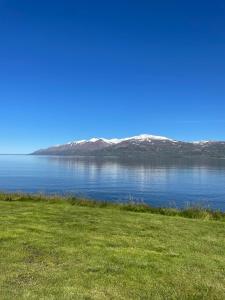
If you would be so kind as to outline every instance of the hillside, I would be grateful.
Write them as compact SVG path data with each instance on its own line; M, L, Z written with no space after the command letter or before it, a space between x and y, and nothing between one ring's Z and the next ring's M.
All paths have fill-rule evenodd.
M89 140L85 140L77 141L40 150L34 152L33 155L65 155L96 156L100 157L107 156L124 157L153 159L158 158L166 159L177 158L225 158L225 142L221 141L186 142L178 141L164 137L144 134L146 135L143 135L122 139L93 138Z

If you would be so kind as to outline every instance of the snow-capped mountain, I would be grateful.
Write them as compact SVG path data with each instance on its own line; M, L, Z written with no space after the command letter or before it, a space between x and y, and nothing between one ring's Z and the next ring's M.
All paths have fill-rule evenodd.
M73 141L66 144L54 146L46 149L39 150L33 153L35 155L68 155L91 156L111 156L120 157L163 158L180 158L189 157L194 158L207 157L225 158L225 142L202 141L196 142L189 142L177 141L167 137L145 134L141 134L141 135L124 138L114 138L110 139L102 138L92 138L88 140L83 140Z
M111 139L101 138L92 138L88 140L80 140L67 143L69 144L76 145L80 144L89 143L95 143L101 141L102 141L108 144L117 144L121 142L132 140L142 141L146 141L150 142L153 140L158 140L162 141L165 140L169 141L173 141L173 140L166 137L160 136L151 135L147 134L142 134L140 135L131 137L123 138L115 138Z

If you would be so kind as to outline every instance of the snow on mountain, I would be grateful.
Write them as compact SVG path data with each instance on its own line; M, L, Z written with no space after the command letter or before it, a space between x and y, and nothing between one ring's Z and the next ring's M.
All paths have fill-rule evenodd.
M146 141L156 140L165 141L175 141L171 139L166 137L160 136L151 135L147 134L142 134L140 135L131 137L123 139L124 141L131 140Z
M209 143L211 141L195 141L191 142L194 144L198 144L201 145Z
M92 138L88 140L80 140L67 143L70 144L76 144L91 143L95 143L99 141L101 141L110 144L117 144L122 142L131 140L144 141L150 141L154 140L165 141L171 141L176 142L176 141L166 137L160 136L151 135L147 134L141 134L141 135L124 138L119 138L121 139L115 138L110 139L102 138Z

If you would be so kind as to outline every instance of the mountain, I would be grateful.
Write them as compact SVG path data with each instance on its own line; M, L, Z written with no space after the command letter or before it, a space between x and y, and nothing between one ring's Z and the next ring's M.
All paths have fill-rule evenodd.
M41 149L31 154L35 155L66 155L93 156L107 156L143 158L197 158L225 158L225 142L221 141L210 141L188 142L174 140L166 137L144 134L122 139L117 139L93 138L89 140L84 140L76 141L61 145L54 146L46 149Z

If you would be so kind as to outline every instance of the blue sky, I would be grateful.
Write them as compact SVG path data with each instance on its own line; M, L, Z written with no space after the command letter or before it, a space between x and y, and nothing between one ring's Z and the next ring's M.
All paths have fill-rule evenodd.
M38 0L0 1L0 153L28 153L36 149L77 139L82 139L95 136L114 137L122 137L146 133L161 135L183 140L214 139L225 140L225 2L221 0L209 1L167 1L146 1L118 0L108 1L88 0L76 1Z

